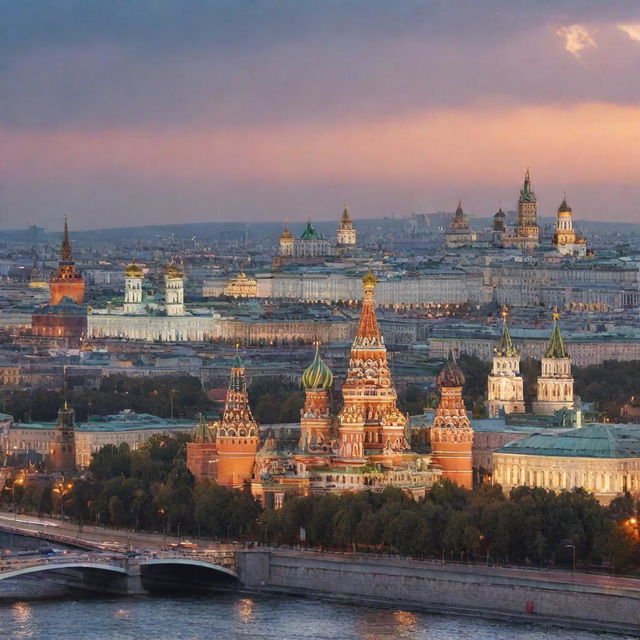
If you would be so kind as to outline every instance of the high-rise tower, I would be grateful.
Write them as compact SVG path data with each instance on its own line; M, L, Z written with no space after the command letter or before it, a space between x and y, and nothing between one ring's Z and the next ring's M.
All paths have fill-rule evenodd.
M330 391L334 378L331 371L321 358L319 352L319 343L316 342L315 356L311 365L304 371L301 381L305 391L305 405L301 412L301 426L300 449L313 453L331 453L332 419L330 407Z
M384 341L380 333L376 317L374 293L377 279L370 270L363 278L364 295L361 316L351 350L347 376L342 388L344 404L339 416L339 459L346 464L364 464L365 453L372 455L379 454L387 456L400 454L410 448L404 434L406 419L396 406L397 395L392 383Z
M244 365L237 354L231 370L229 387L227 393L222 419L216 426L216 440L218 455L217 481L221 485L234 488L241 488L244 482L251 480L257 451L259 443L259 433L258 426L253 417L249 404Z
M51 275L50 282L50 305L58 305L65 296L79 304L83 303L85 290L85 281L81 274L76 268L72 253L72 249L68 231L67 219L65 216L63 240L60 251L60 259L57 272Z
M553 325L550 342L544 356L541 360L541 374L538 378L537 385L537 399L533 404L533 410L535 414L544 415L553 415L557 410L566 409L572 410L574 406L573 387L573 378L571 370L571 360L564 345L559 325L559 313L553 312Z
M520 356L518 350L513 343L508 328L508 312L506 306L502 308L503 329L499 344L494 350L493 365L492 370L488 378L488 411L490 416L494 417L502 414L525 413L523 389L523 380L520 374Z
M473 430L468 417L462 396L462 390L466 379L451 353L444 367L436 378L436 382L440 388L441 396L430 432L430 437L433 459L442 469L444 478L449 479L466 488L471 488L473 482L472 461Z
M521 248L529 250L536 248L539 243L539 229L537 219L537 202L535 194L531 187L529 171L527 168L525 176L523 187L520 191L520 195L518 203L517 236L517 242Z
M347 203L345 202L344 208L337 233L337 245L340 247L351 247L356 245L356 231L353 226L353 223L349 213Z

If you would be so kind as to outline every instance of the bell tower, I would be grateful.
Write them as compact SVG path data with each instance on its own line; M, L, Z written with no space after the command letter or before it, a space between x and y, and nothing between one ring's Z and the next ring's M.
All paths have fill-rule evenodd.
M539 244L539 229L537 219L537 202L535 194L531 187L529 171L527 168L524 181L523 187L520 191L520 195L518 203L517 234L518 245L525 250L531 250L536 248Z
M523 386L523 380L520 374L520 355L511 338L508 327L508 311L505 305L501 312L503 324L502 336L498 345L494 350L492 371L488 377L488 408L489 416L495 417L501 414L525 413Z
M553 325L550 342L544 356L541 360L541 374L538 378L537 385L537 399L533 404L533 413L540 415L552 415L558 410L565 409L574 410L573 386L574 382L571 369L571 359L564 345L559 325L559 314L556 310L553 314Z

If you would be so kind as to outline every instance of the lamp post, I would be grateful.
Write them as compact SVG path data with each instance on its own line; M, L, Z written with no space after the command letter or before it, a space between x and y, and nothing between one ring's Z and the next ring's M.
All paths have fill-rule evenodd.
M575 545L571 544L568 544L564 546L567 548L571 548L572 552L573 564L572 564L574 573L576 570L576 549Z

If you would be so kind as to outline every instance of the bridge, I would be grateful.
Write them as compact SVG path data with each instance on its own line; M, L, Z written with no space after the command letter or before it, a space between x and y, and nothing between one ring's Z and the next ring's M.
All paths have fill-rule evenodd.
M216 588L237 584L236 553L231 551L214 551L203 553L167 552L137 555L129 557L122 554L88 553L62 554L52 557L18 557L0 560L0 581L18 578L33 574L55 572L56 579L71 587L82 590L126 594L142 594L157 590L170 591L175 590Z

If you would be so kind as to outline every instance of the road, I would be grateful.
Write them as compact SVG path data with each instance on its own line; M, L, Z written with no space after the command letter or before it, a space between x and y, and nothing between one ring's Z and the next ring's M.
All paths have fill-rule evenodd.
M97 546L107 543L117 543L117 547L130 545L137 548L156 551L173 543L184 542L185 538L179 538L156 533L136 532L129 530L85 525L81 527L77 524L65 521L28 515L15 515L10 512L0 511L0 527L10 527L26 534L39 534L53 539L65 537L84 543L88 546ZM199 546L205 548L211 545L217 549L226 548L232 550L242 545L223 544L209 540L197 540Z

